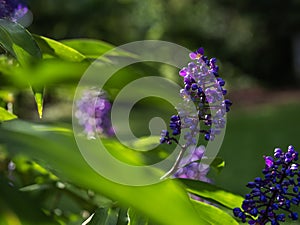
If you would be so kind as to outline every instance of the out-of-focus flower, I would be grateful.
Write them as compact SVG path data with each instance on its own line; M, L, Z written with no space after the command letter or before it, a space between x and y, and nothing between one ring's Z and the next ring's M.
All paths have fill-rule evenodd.
M163 131L160 142L170 144L174 141L176 142L176 136L182 134L182 130L185 130L184 135L185 142L184 147L192 146L197 144L196 141L199 134L203 134L205 139L209 141L214 140L215 136L219 134L224 127L226 122L225 118L225 114L229 111L232 104L230 100L223 100L223 96L228 92L224 89L225 81L219 77L218 68L215 57L209 60L204 54L203 48L199 48L196 52L191 53L190 57L193 61L188 64L187 67L182 68L179 73L180 76L184 77L184 88L179 92L183 100L182 104L176 107L179 115L173 115L170 120L170 128L173 132L171 137L168 131ZM199 124L202 120L205 129L200 129ZM191 106L190 101L196 107L196 111Z
M264 225L270 222L271 225L278 225L288 217L294 220L298 220L298 214L292 210L292 205L299 206L300 200L300 195L299 191L300 187L300 176L299 165L296 161L298 160L298 152L296 152L293 146L289 146L287 152L283 152L279 147L274 150L274 157L269 156L265 156L265 167L263 171L264 178L257 177L254 181L247 184L247 187L252 189L250 193L246 195L241 208L235 208L233 211L234 215L242 220L242 222L246 222L249 218L248 224Z
M78 123L83 127L84 131L88 138L95 138L96 135L110 136L114 136L114 131L112 127L110 118L111 106L110 102L108 100L104 91L99 91L94 89L90 89L84 91L81 98L75 103L77 108L75 112L75 116L78 120Z
M0 18L3 19L11 20L11 21L15 22L21 18L28 12L28 8L27 7L22 1L18 0L0 0Z

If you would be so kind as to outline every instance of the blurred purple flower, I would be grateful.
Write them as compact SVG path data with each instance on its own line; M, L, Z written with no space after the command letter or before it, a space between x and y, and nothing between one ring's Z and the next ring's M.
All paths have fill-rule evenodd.
M17 20L23 17L28 11L28 9L26 5L19 0L0 0L0 18L2 19L6 19L10 20L14 22L17 22Z
M106 95L104 91L100 91L93 89L83 91L81 99L76 102L77 109L74 116L78 119L78 123L82 126L88 138L95 138L96 135L110 136L114 136L114 131L112 127L110 118L111 106L110 102L107 99Z
M204 164L200 162L204 155L205 150L205 146L194 147L196 146L191 146L186 150L185 155L180 161L178 167L179 169L174 173L173 177L178 178L182 178L189 179L198 180L206 182L210 182L212 181L208 178L206 176L209 171L209 165L205 164Z

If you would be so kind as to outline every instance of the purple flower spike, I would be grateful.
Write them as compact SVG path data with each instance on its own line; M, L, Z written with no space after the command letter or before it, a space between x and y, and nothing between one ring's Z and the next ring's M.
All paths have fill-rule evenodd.
M257 177L254 181L247 184L247 187L252 189L250 193L246 195L241 207L233 209L233 212L236 217L240 218L243 223L248 219L248 224L267 225L265 224L278 225L282 222L285 222L285 218L290 218L293 220L298 220L298 214L292 210L294 204L297 208L300 203L300 175L298 159L298 152L296 152L293 146L289 146L287 152L285 153L277 147L274 152L274 158L270 156L266 156L264 157L266 165L265 169L263 170L264 178Z
M225 115L230 109L232 103L229 99L223 100L223 96L228 92L224 88L225 82L218 74L218 67L216 64L217 60L216 58L208 59L204 54L204 49L200 47L197 51L193 52L189 55L192 60L187 66L182 68L179 72L180 76L184 77L184 89L181 89L180 94L183 100L181 104L176 107L178 113L176 121L170 120L170 127L173 133L169 132L174 136L163 135L161 139L161 143L166 143L170 144L176 142L177 138L174 137L181 134L184 135L185 143L184 148L196 144L199 134L203 135L204 139L208 141L213 141L218 134L220 134L222 129L224 129L226 121L225 119ZM195 115L194 108L192 109L190 102L194 103L197 111L197 115ZM184 129L184 133L180 131ZM204 127L201 126L203 122ZM200 125L201 127L204 129L200 129Z

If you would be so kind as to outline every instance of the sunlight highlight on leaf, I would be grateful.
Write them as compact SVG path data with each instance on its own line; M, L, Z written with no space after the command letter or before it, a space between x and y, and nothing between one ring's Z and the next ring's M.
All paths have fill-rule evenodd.
M13 120L11 119L16 119L17 117L17 116L9 112L5 109L1 107L0 108L0 122L4 121Z

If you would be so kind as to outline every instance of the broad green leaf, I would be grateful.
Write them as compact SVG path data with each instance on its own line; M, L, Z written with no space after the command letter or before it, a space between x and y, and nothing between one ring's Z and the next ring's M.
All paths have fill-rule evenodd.
M207 204L203 202L199 201L192 200L194 206L198 213L202 215L205 220L210 224L215 225L238 225L238 222L231 216L222 210L212 205Z
M5 109L1 107L0 108L0 122L4 121L13 120L11 119L16 119L17 117L17 116L9 112Z
M116 47L105 42L99 40L89 39L70 39L68 40L62 40L61 42L66 45L74 49L75 49L83 54L87 57L92 58L97 58L106 52Z
M204 182L196 180L183 179L179 179L186 187L187 191L193 194L197 195L206 199L212 200L221 204L230 209L232 209L241 205L243 200L244 200L241 196L234 194L214 185Z
M114 200L118 200L120 204L133 208L143 215L147 217L157 225L180 225L185 224L190 225L211 224L204 220L202 214L197 214L186 193L183 186L177 181L169 179L156 184L145 186L128 186L119 184L106 179L98 174L85 162L78 149L75 142L72 131L66 128L32 123L17 120L5 122L0 125L0 142L7 146L9 152L21 153L28 156L49 168L51 168L58 177L64 180L75 184L83 188L89 189L102 194Z
M44 55L47 54L56 57L61 58L61 59L73 62L80 62L86 58L86 57L76 50L70 47L52 39L45 37L37 35L33 35Z
M117 225L118 219L119 208L98 208L95 212L91 220L88 224L89 225Z
M62 40L61 42L66 45L80 52L84 55L89 58L95 59L112 49L116 47L112 45L103 41L92 39L69 39L67 40ZM114 53L110 55L113 56L120 56L137 57L133 54L125 51L119 51Z
M36 59L41 59L42 57L41 51L32 36L25 28L18 24L7 20L0 19L0 45L16 58L22 66L27 66L27 64Z

